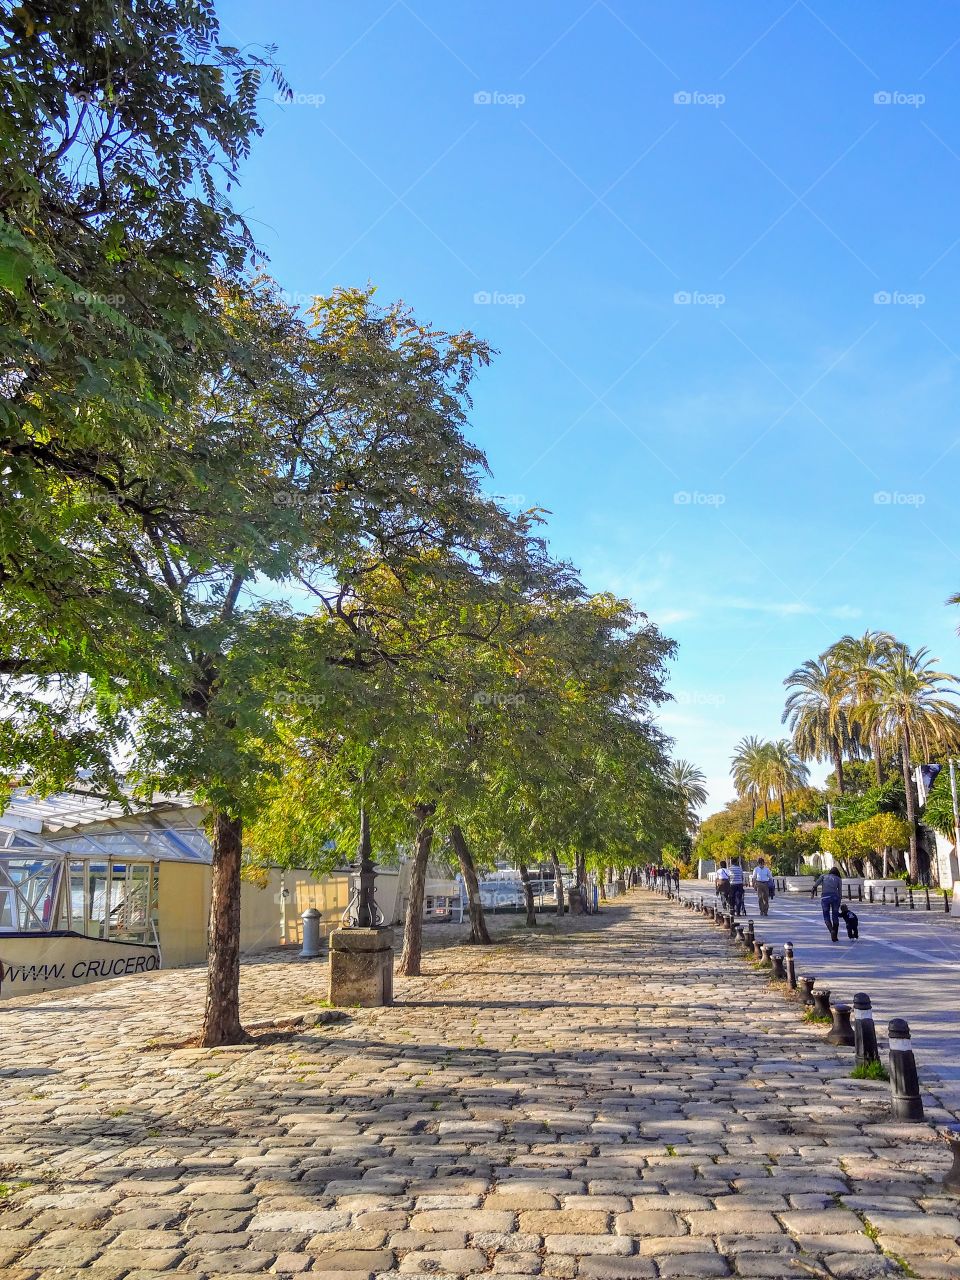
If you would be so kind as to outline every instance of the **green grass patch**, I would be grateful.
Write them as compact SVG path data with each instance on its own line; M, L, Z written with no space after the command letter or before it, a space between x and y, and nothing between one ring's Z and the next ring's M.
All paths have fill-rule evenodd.
M818 1013L815 1008L811 1006L803 1013L803 1020L808 1023L827 1024L832 1023L832 1016Z
M858 1064L849 1075L854 1079L880 1081L890 1081L889 1072L879 1059L863 1064Z

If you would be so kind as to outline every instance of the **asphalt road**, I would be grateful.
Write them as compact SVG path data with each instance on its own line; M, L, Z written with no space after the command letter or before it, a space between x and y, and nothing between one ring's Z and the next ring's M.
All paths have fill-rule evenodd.
M839 942L833 944L823 922L819 898L778 892L765 919L758 914L756 894L748 888L746 894L747 913L753 919L757 937L779 948L788 940L794 944L798 975L815 975L819 986L829 986L832 996L849 1002L858 990L870 995L882 1053L885 1049L886 1023L893 1017L905 1017L910 1025L922 1086L939 1096L948 1109L960 1110L960 919L932 911L887 908L854 902L849 904L859 917L860 938L849 941L842 921ZM686 880L680 884L683 895L702 894L707 902L713 902L712 886Z

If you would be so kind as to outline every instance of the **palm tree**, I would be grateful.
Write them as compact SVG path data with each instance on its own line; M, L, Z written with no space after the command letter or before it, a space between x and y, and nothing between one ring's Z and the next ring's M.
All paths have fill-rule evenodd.
M765 767L764 774L770 789L776 793L779 802L781 834L785 831L785 793L807 785L809 778L809 770L800 758L792 743L787 739L781 739L764 744Z
M862 709L876 700L882 674L897 654L905 652L905 646L889 632L868 630L860 637L846 635L829 648L824 656L837 670L841 699L853 733L866 728ZM877 786L883 783L883 748L885 744L879 726L868 731L870 749L874 759Z
M910 826L909 875L915 883L918 877L917 807L911 768L912 755L915 751L927 758L933 750L954 748L960 740L960 706L954 700L960 692L956 687L958 677L934 669L937 660L931 657L926 647L912 653L904 646L899 646L880 670L874 697L860 708L865 725L882 740L895 744L899 752L905 790L907 815Z
M764 810L764 817L768 817L768 801L770 793L769 781L766 771L767 759L765 753L766 743L757 736L745 736L737 745L731 761L731 775L738 795L741 799L749 798L751 802L751 827L755 823L757 804L762 802Z
M705 775L701 770L685 759L671 761L668 773L668 782L680 802L683 811L684 823L686 831L695 831L697 823L696 811L706 803L708 794Z
M836 774L838 791L844 792L843 755L855 756L859 754L859 744L843 701L844 687L843 672L829 650L815 660L807 660L783 681L789 691L781 722L789 722L795 748L801 759L832 760Z

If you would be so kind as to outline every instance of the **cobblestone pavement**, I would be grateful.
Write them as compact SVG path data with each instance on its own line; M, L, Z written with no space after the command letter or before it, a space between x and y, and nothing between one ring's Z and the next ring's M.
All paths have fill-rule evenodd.
M948 1155L928 1127L887 1123L887 1086L849 1080L852 1050L835 1050L698 916L639 891L593 916L530 932L499 919L500 946L482 949L456 945L457 927L432 926L424 978L399 981L395 1008L351 1013L348 1021L279 1042L218 1051L143 1049L151 1037L190 1034L202 1009L202 973L166 972L0 1005L4 1052L0 1070L0 1275L11 1280L70 1276L93 1280L311 1273L333 1280L390 1275L613 1277L960 1276L960 1201L940 1186ZM243 967L246 1017L288 1014L321 997L322 965L273 958Z

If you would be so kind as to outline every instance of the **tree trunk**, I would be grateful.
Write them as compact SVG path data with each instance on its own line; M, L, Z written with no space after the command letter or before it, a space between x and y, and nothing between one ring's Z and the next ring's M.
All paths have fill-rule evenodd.
M834 735L832 742L834 764L837 781L837 788L838 794L843 795L844 790L843 758L839 740Z
M453 823L450 832L450 841L457 855L467 894L471 928L469 943L474 944L491 944L492 940L487 929L480 895L478 879L472 853L460 826Z
M883 781L883 773L880 744L880 740L878 732L874 731L871 735L871 748L873 752L875 769L876 783L878 787L882 785Z
M766 796L763 801L764 818L766 821L769 817L768 801Z
M211 872L211 898L208 927L208 969L206 1002L199 1045L206 1048L241 1043L249 1039L240 1022L239 1005L240 929L242 820L214 809L211 842L213 854Z
M558 855L554 852L551 852L551 859L554 871L555 883L555 893L557 904L557 916L561 918L564 913L565 901L562 870Z
M577 888L581 898L582 908L585 913L590 913L593 904L588 897L586 873L585 856L581 851L575 855L574 876Z
M780 814L780 831L782 835L785 831L785 813L784 792L782 787L778 787L778 794Z
M533 889L526 864L522 862L518 865L523 886L526 906L526 927L537 927L537 922Z
M917 808L910 766L910 750L909 731L904 727L901 743L901 759L906 802L907 819L910 827L909 846L909 874L911 882L917 883L919 874L918 859L917 824Z
M405 976L417 976L421 975L422 931L426 875L433 837L433 830L428 821L434 810L434 805L416 805L415 810L418 826L415 842L414 854L405 924L403 948L397 972Z

